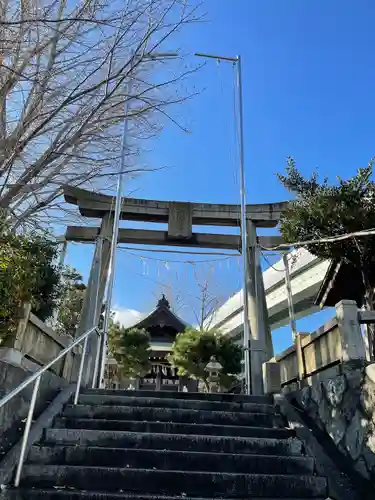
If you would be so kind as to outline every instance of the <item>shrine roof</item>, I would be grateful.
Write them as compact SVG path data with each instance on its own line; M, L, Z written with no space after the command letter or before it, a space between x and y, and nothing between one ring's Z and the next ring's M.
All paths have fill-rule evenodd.
M170 309L170 305L164 294L163 294L161 299L158 302L157 307L146 316L131 327L142 328L146 329L152 326L167 326L171 327L177 331L175 332L183 332L186 328L189 325L185 322Z
M361 307L364 303L365 290L363 284L360 270L354 266L341 260L334 259L330 264L325 277L315 299L315 304L321 307L333 307L339 302L344 299L353 300L357 302L358 307ZM369 273L369 279L372 284L375 283L375 266L371 266Z

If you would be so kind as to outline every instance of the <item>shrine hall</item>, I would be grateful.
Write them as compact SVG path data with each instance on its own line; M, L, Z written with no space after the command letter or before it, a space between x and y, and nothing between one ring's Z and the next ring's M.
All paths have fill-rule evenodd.
M108 359L108 363L106 377L108 383L107 387L119 389L136 389L154 391L152 390L183 391L194 391L197 387L197 382L186 377L180 377L177 372L177 369L171 366L167 358L177 335L185 330L188 325L171 310L170 305L164 294L163 294L155 309L137 323L129 326L131 328L144 329L149 333L150 339L150 357L151 371L146 375L135 380L130 381L124 378L118 373L117 364L114 359Z

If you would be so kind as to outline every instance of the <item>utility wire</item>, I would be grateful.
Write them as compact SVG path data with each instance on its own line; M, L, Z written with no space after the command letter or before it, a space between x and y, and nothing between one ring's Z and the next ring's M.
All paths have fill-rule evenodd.
M204 251L202 252L186 250L177 250L159 249L137 248L125 246L120 246L117 248L128 250L135 251L133 250L140 251L148 252L163 253L173 253L182 254L205 255L213 255L231 257L240 257L240 254L227 253L221 252L206 252Z
M157 258L153 258L148 256L141 256L133 253L121 247L117 247L121 250L122 250L128 255L146 260L150 260L165 263L175 263L194 264L192 265L198 264L211 263L223 261L228 260L235 257L239 257L235 255L229 257L225 257L216 259L202 260L170 260Z
M370 229L368 230L358 231L356 232L343 234L343 235L324 238L316 240L309 240L290 243L284 243L274 247L269 248L259 245L263 250L270 251L274 251L280 249L286 249L291 247L306 246L304 245L316 244L333 243L338 241L342 241L354 237L358 237L375 235L375 229Z
M268 258L269 256L270 255L266 255L264 251L262 251L261 254L263 258L268 264L271 268L278 272L285 272L284 266L282 269L278 269L275 267L274 267L276 263L272 264L271 263ZM288 262L289 262L293 261L295 256L291 255L288 255ZM270 254L273 255L279 255L277 254ZM280 262L279 260L278 262Z
M271 263L267 257L264 252L262 252L262 256L264 259L268 264L271 268L278 272L283 272L284 274L284 268L282 269L278 269L272 264Z
M334 243L339 241L343 241L348 239L357 237L374 236L375 234L375 229L370 229L368 230L364 230L326 238L301 241L280 244L274 247L265 247L259 244L259 248L264 251L274 252L283 249L289 249L293 247L302 247L307 245L316 244ZM189 252L174 250L144 249L139 249L130 247L121 247L117 247L122 250L127 250L129 248L133 251L163 252L170 253L179 253L186 254L188 253L198 255L214 255L225 256L225 259L215 259L204 261L194 261L197 262L213 262L221 260L225 260L239 257L240 255L215 252L196 252L189 251ZM193 261L176 261L171 262L185 262L190 263ZM164 262L166 259L153 259ZM69 242L73 244L78 244L78 242ZM143 257L146 258L152 259L150 257Z

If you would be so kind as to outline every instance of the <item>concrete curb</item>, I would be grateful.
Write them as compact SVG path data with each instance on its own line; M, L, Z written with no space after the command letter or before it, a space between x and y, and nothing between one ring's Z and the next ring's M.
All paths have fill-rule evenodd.
M32 425L29 436L29 440L27 450L28 451L33 444L40 440L41 437L45 428L51 427L54 419L62 410L64 406L69 400L75 389L75 384L72 384L61 391ZM18 462L22 441L22 437L11 449L0 462L0 484L2 488L11 481L14 469Z

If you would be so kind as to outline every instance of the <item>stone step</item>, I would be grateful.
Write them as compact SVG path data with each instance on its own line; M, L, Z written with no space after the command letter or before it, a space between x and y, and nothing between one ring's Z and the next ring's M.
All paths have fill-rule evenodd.
M103 389L93 389L85 388L80 392L83 394L114 395L149 398L159 398L193 400L225 402L253 403L260 404L273 404L273 396L249 396L242 394L218 393L177 392L172 393L169 391L152 391L142 390L134 391Z
M291 429L238 426L203 424L192 424L168 422L156 422L121 420L91 419L83 419L62 417L55 419L54 428L88 429L111 430L138 432L180 434L213 435L219 436L250 437L265 437L282 439L295 436L295 432Z
M82 490L50 489L23 489L19 490L11 490L7 492L6 500L32 500L36 499L51 500L129 500L212 500L212 496L208 498L180 496L151 495L149 494L145 495L133 493L108 493ZM266 500L276 500L281 497L268 497ZM283 500L296 500L296 497L292 498L287 498L283 497ZM259 498L252 497L252 500L265 500L264 498ZM316 498L316 500L326 500L326 497ZM309 500L306 498L298 497L298 500ZM245 497L239 497L243 499ZM234 500L233 498L228 500Z
M187 495L211 498L218 496L225 498L235 498L259 496L265 498L269 497L284 498L288 496L295 498L305 497L309 498L324 497L327 492L327 484L324 478L313 476L250 474L240 474L174 471L162 471L145 469L113 468L70 466L26 465L23 471L22 486L45 487L49 488L62 486L66 488L72 487L87 490L100 490L105 486L107 492L121 492L125 487L128 492L142 493Z
M58 465L75 465L128 468L136 469L141 468L163 470L195 471L241 473L295 474L312 474L314 470L314 461L311 457L297 456L284 456L212 453L208 453L162 450L111 448L75 446L33 446L30 451L27 463Z
M262 427L284 427L284 418L278 413L271 414L238 412L211 411L186 409L157 408L122 406L87 405L67 405L62 416L77 418L97 418L102 419L151 421L200 424L229 425L251 426Z
M169 450L196 451L218 453L232 453L284 455L299 455L302 451L302 444L297 438L284 439L236 437L169 434L139 433L103 430L69 429L46 429L45 434L45 443L50 444L98 446L108 447L123 448L162 449Z
M213 401L176 399L172 398L144 397L138 397L126 396L115 394L102 394L90 393L88 394L81 394L79 400L79 404L96 405L103 405L128 406L137 407L135 406L145 407L183 409L188 409L212 411L244 412L263 413L269 413L273 414L275 411L275 406L271 404L248 403L242 402L225 402Z

